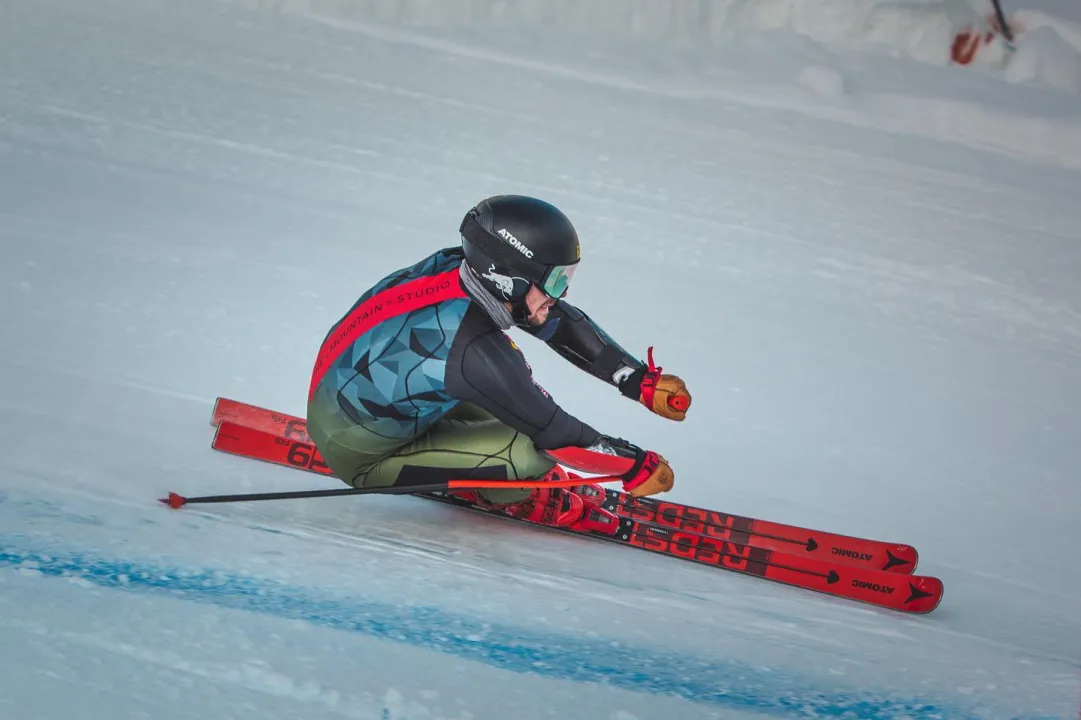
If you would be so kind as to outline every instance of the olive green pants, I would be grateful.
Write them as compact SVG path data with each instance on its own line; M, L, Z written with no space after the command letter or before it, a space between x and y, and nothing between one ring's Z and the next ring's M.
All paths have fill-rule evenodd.
M377 420L368 425L355 423L342 412L335 398L320 388L308 406L307 430L326 463L338 478L356 487L378 487L429 483L452 479L532 479L542 477L554 467L555 462L539 453L528 437L507 426L485 411L474 405L462 403L416 438L403 441ZM479 493L491 503L506 504L522 501L533 492L527 489L485 489Z

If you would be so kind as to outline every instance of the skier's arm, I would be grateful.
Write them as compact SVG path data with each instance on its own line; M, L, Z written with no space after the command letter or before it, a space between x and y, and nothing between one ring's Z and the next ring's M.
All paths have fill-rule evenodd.
M653 364L651 347L648 365L630 355L581 310L561 299L550 308L547 321L541 326L527 329L536 337L544 341L559 354L590 374L618 388L623 395L644 405L653 412L669 419L680 421L684 419L691 400L685 384L678 376L662 373Z
M631 355L613 339L594 321L578 308L560 299L550 308L547 321L541 327L528 327L527 331L546 343L553 350L579 368L611 385L618 387L631 397L636 398L635 388L626 387L625 381L638 371L639 383L646 364Z
M520 352L512 346L509 338L497 329L467 338L459 347L454 347L448 360L445 387L453 397L479 406L507 425L530 437L539 450L566 447L586 447L598 441L600 433L561 409L544 390L534 383L530 370Z

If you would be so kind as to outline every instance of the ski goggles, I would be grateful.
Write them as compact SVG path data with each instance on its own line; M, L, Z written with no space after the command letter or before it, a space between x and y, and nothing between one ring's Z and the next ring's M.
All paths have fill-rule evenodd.
M565 296L577 265L562 265L560 266L553 266L548 270L540 287L544 293L553 298L559 299Z

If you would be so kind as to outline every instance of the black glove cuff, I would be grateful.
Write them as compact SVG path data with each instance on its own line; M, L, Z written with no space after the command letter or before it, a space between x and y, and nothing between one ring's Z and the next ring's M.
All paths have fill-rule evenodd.
M626 472L622 474L621 478L626 482L628 482L636 478L639 474L649 457L649 453L641 448L636 448L637 451L634 465Z
M610 436L602 435L599 443L607 453L630 459L634 458L634 463L631 468L620 476L625 482L635 478L648 458L648 453L642 448L624 439Z
M641 396L641 385L647 371L645 366L639 368L625 378L619 383L618 388L623 395L637 402Z

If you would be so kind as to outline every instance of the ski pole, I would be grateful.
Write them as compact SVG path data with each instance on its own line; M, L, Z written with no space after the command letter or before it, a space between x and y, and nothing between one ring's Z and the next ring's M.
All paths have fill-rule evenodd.
M177 510L187 504L208 503L224 503L284 499L294 499L367 494L411 494L461 489L495 488L502 489L531 489L549 487L573 487L578 485L619 481L624 478L617 476L600 476L602 477L580 478L554 481L536 480L509 481L499 480L452 480L420 485L351 488L280 492L238 494L186 497L171 491L167 498L159 498L159 502Z
M992 0L999 31L1003 34L1009 49L1014 50L1014 38L1012 30L1008 23L1000 0Z

